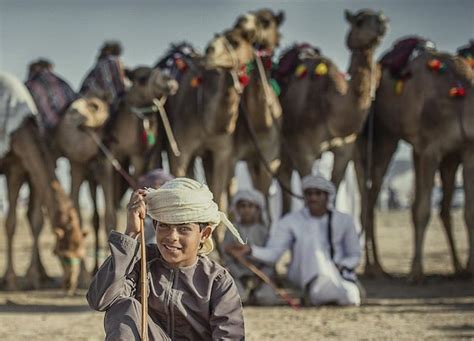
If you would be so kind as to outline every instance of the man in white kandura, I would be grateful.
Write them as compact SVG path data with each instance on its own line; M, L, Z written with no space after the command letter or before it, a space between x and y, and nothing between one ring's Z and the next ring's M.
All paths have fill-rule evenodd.
M358 237L352 217L334 209L332 204L335 196L335 187L332 183L321 176L308 175L301 180L305 203L304 209L288 214L282 218L271 232L270 239L265 247L257 246L239 245L235 244L226 248L227 252L236 257L247 255L259 261L275 264L286 250L292 250L292 258L288 273L288 277L291 282L304 290L308 301L312 305L319 305L333 303L340 305L360 305L360 292L356 282L355 269L359 263L361 255L361 251Z

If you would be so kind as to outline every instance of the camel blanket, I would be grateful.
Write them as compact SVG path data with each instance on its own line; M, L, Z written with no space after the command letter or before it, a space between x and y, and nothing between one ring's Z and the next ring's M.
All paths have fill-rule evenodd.
M298 64L308 56L318 56L321 54L320 49L311 45L307 43L303 43L301 44L296 44L284 51L282 53L279 59L278 66L275 72L274 76L276 80L280 83L285 83L285 82L289 75L293 73Z
M35 104L28 90L23 83L13 76L5 73L0 73L0 158L3 158L10 149L10 134L16 130L27 116L36 115L37 111Z
M434 43L424 38L415 36L413 37L407 37L397 41L394 45L391 50L384 54L380 60L382 67L388 69L393 77L399 79L406 79L412 77L409 73L404 71L405 68L409 61L415 57L418 53L427 49L434 49Z
M30 91L33 98L38 109L39 117L46 128L54 128L58 123L61 116L69 105L77 98L77 95L71 87L62 79L49 70L45 70L35 74L25 84Z
M171 44L171 46L163 58L162 58L156 63L155 68L158 68L169 74L172 77L179 82L180 78L189 67L194 67L194 58L201 56L194 47L190 43L186 42L182 42L178 44Z
M102 92L111 96L111 102L115 101L125 90L125 76L121 61L118 57L113 56L109 56L102 59L98 60L95 66L86 77L83 82L79 93L83 95L91 92Z

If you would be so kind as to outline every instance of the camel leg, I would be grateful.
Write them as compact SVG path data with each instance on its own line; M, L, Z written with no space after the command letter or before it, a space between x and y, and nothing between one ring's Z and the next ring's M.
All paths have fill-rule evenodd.
M291 189L291 181L293 169L293 166L290 159L286 154L286 152L282 152L281 163L278 172L278 178L281 185L286 187L287 189ZM289 212L290 212L291 208L292 196L284 190L282 188L282 215L284 215Z
M74 206L77 211L79 218L81 226L83 225L83 221L81 212L80 207L79 199L80 193L80 188L85 176L85 170L83 165L74 162L70 162L71 168L71 184L70 195Z
M104 171L99 175L99 181L103 189L104 194L105 210L105 224L107 237L111 231L116 229L116 219L114 193L115 193L114 184L114 170L111 164L106 160L101 160L104 162L103 167Z
M170 157L170 173L176 177L185 177L191 160L191 154L187 153L183 153L178 157L175 156L171 153L169 153Z
M367 140L365 136L360 135L357 140L354 152L354 160L361 200L361 222L363 230L365 233L365 255L366 259L364 273L369 276L374 277L379 277L386 274L380 264L375 236L374 211L377 198L386 172L389 164L398 146L398 138L397 138L384 133L375 135L372 147L372 155L378 157L372 157L370 169L371 178L368 182L367 161Z
M255 162L248 163L249 169L253 184L254 188L258 190L264 195L266 203L267 217L271 223L271 215L268 195L270 186L271 186L273 177L261 163L262 162L258 160Z
M457 275L461 274L464 271L457 255L453 234L451 214L451 206L453 194L455 186L455 175L461 160L459 154L452 154L443 158L439 167L442 184L442 189L443 195L441 203L440 218L442 221L450 247L453 264L453 266Z
M93 215L92 222L94 229L94 268L93 273L95 274L99 267L99 256L100 246L99 239L100 219L98 211L97 202L97 183L92 179L88 179L89 184L89 188L92 200L93 206Z
M408 278L410 282L421 282L423 278L422 256L424 237L431 213L431 195L434 181L434 177L436 170L438 167L438 163L435 157L430 155L414 153L415 177L415 197L412 209L412 216L415 236L414 241L414 256L412 262L411 271Z
M32 233L33 237L32 258L25 277L29 287L35 289L39 289L42 283L47 282L51 282L52 280L47 274L41 260L39 250L39 236L44 225L43 213L41 203L34 189L30 185L30 197L27 215Z
M463 157L463 171L464 191L465 195L464 216L465 222L467 227L469 242L469 249L468 260L466 269L472 276L474 273L474 210L472 209L474 204L474 154L472 151L472 146L464 150Z
M14 169L7 169L6 176L8 191L8 199L9 203L5 228L6 226L7 242L7 264L6 271L4 275L5 289L8 290L16 290L17 288L16 275L14 271L13 258L13 239L16 227L16 207L20 189L24 181L24 175L17 171L17 167ZM20 165L18 162L16 166Z
M334 155L334 160L331 178L331 182L332 181L336 187L337 190L341 182L345 176L347 166L350 160L352 159L354 150L354 142L334 149L332 151Z

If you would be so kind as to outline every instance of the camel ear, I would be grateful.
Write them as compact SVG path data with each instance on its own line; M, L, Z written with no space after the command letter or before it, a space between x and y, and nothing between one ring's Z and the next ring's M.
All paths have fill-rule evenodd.
M284 11L279 11L279 12L276 17L276 22L278 27L279 26L283 23L285 19L285 15Z
M355 17L350 11L346 9L344 12L345 16L345 18L349 23L353 24L355 21Z
M56 229L55 227L54 232L56 235L58 239L60 239L64 238L65 233L63 229L57 228Z

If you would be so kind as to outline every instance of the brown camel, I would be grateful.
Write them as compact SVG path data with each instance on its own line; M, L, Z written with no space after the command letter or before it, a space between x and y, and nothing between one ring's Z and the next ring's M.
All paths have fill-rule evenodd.
M176 176L185 176L190 165L196 156L201 156L203 159L209 186L221 208L225 210L225 199L223 195L227 187L226 181L228 177L232 150L232 135L235 130L242 87L238 79L238 73L253 57L252 38L249 33L240 29L233 29L218 35L209 43L203 61L198 57L193 57L193 66L183 73L179 82L179 89L176 95L168 99L166 105L172 121L172 126L182 155L177 157L169 153L171 173Z
M130 163L134 168L133 176L135 180L146 171L144 160L146 153L152 148L141 140L141 135L144 130L142 120L132 110L151 106L153 99L172 94L176 88L174 81L161 74L158 70L154 71L147 67L139 67L134 70L127 72L133 82L132 86L116 104L117 112L109 119L107 102L94 93L87 94L71 104L56 130L54 141L57 150L71 162L71 196L77 208L79 208L79 191L83 180L88 180L94 205L93 222L95 234L95 269L99 268L97 255L100 247L98 243L99 219L96 202L96 188L98 184L104 189L105 215L105 224L107 233L116 228L116 205L115 186L120 181L114 181L117 177L111 162L102 155L97 142L94 138L107 141L109 149L114 159L125 165ZM156 120L153 114L149 120L149 133L156 137Z
M404 81L402 89L398 95L394 90L394 80L388 69L383 70L374 105L373 133L372 158L369 180L363 165L367 165L367 137L361 134L356 144L355 161L361 195L362 208L361 219L366 232L366 273L376 275L384 273L379 261L374 234L374 205L386 170L400 139L405 140L413 146L415 170L415 198L412 208L412 216L415 231L414 236L414 254L409 280L421 281L423 277L422 254L424 235L430 217L431 207L431 193L436 170L440 167L446 197L443 201L441 213L451 247L454 265L456 272L461 272L461 266L456 255L449 219L449 206L452 194L448 187L453 187L455 171L460 158L463 164L465 195L465 207L471 207L474 193L472 181L474 162L474 156L472 142L474 125L472 109L473 95L472 91L473 73L469 66L458 58L448 54L426 50L413 59L405 68L410 77ZM474 217L472 212L465 210L465 220L468 227L470 250L467 269L472 272L474 265ZM436 70L431 65L438 64L443 65L443 71ZM465 97L459 94L460 89L465 93Z
M36 288L47 276L40 259L38 240L42 225L42 219L41 206L46 206L50 221L57 238L54 252L60 258L64 273L63 277L64 287L70 292L74 292L77 286L80 260L84 257L85 250L83 234L80 228L77 212L73 206L71 201L59 183L54 172L53 160L44 144L35 117L31 115L36 112L33 101L25 86L18 79L2 73L0 77L1 101L2 109L0 115L7 118L4 122L6 127L12 123L7 121L14 121L24 117L17 127L12 126L3 133L9 136L7 151L0 160L0 170L7 178L9 206L6 223L7 237L7 268L4 277L7 289L17 289L16 276L13 265L13 238L16 226L16 205L20 188L26 179L30 182L31 194L28 215L33 235L33 241L32 259L26 275L27 283Z
M371 90L375 82L375 69L373 65L373 55L387 29L387 19L383 14L374 12L370 10L362 10L355 14L346 11L345 16L351 27L347 37L347 46L352 51L349 72L351 79L347 81L334 64L328 59L317 54L302 60L295 73L291 75L282 92L280 99L283 110L283 122L282 161L279 174L281 181L289 188L293 168L297 170L301 177L310 174L315 159L319 158L329 141L336 139L349 137L353 134L360 131L367 116L371 101ZM291 202L289 195L285 193L283 197L283 212L289 211ZM306 70L306 74L302 70Z
M250 32L254 32L255 59L247 65L248 84L243 91L234 139L232 164L230 171L233 176L236 163L240 160L246 161L255 188L267 195L273 176L279 166L280 148L281 107L277 96L269 83L271 76L273 51L279 44L280 37L279 28L285 18L283 13L274 14L271 10L261 10L248 13L237 20L236 27L242 27Z

